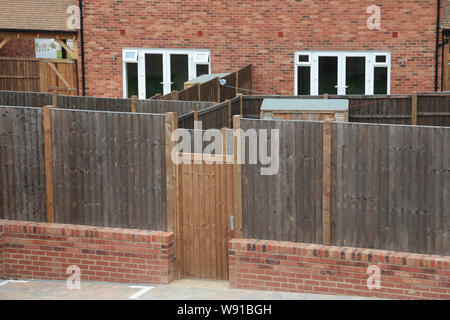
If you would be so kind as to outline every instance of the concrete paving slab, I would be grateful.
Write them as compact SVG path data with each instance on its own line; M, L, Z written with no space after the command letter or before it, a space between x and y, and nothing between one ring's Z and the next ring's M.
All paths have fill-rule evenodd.
M30 280L27 282L7 282L0 280L0 300L128 300L132 299L141 300L367 300L367 298L344 296L295 293L250 290L230 289L228 282L216 281L183 280L175 281L168 285L161 285L149 286L149 285L108 283L100 282L87 282L81 281L81 290L69 290L66 285L66 281L50 281Z

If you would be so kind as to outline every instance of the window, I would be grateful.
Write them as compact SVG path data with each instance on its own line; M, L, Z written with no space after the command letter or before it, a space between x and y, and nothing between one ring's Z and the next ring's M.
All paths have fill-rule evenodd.
M133 95L138 95L139 99L147 99L152 97L157 94L165 95L174 90L180 91L184 89L184 83L200 75L210 73L210 52L206 50L182 50L160 49L123 49L122 53L123 57L124 98Z
M196 67L196 77L198 77L205 74L209 74L209 65L207 64L197 64Z
M138 51L136 50L125 50L123 54L123 61L128 62L137 62L138 57L137 59Z
M207 52L195 52L194 57L194 63L199 64L205 64L209 63L209 53Z
M353 94L358 95L389 94L390 90L390 54L386 52L335 52L331 51L321 52L312 51L310 52L295 52L295 95L321 95L326 93L330 94L347 95Z
M138 96L138 64L136 63L126 63L126 81L127 85L126 90L127 90L126 97L130 98L134 95Z

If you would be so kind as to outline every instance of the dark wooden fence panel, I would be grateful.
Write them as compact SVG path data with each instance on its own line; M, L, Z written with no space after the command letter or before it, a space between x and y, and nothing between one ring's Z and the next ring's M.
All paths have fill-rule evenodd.
M205 101L218 102L220 99L220 80L219 78L215 78L211 80L202 84L201 85L200 91L201 101Z
M248 65L248 66L242 69L238 72L238 85L240 89L238 93L240 93L246 95L252 95L252 90L253 86L252 81L252 77L253 65Z
M345 96L329 95L329 99L349 99L349 121L363 123L397 124L412 125L412 100L411 95L370 96L361 96L355 95ZM441 93L437 94L418 94L418 125L443 126L450 126L450 94ZM260 109L264 99L322 99L322 96L243 96L243 113L245 117L254 118L259 118L260 114Z
M349 99L349 121L352 122L377 123L392 124L404 124L408 125L411 124L411 118L412 102L410 96L382 96L380 97L376 96L372 97L364 96L346 96L345 98ZM338 96L330 96L330 98L342 98Z
M243 237L247 238L314 243L322 243L322 162L323 128L322 123L318 122L284 121L268 121L241 119L241 126L242 130L255 129L269 129L268 135L270 140L271 129L278 129L280 136L280 148L279 153L280 165L278 174L271 176L263 176L260 171L261 165L242 164ZM248 156L248 141L245 148Z
M131 99L100 98L94 97L70 96L58 95L58 107L66 109L90 110L95 111L127 112L131 112Z
M52 109L53 161L55 210L55 222L77 224L155 230L165 230L167 226L165 137L165 117L161 115L83 111Z
M225 85L221 85L220 90L220 101L224 101L228 99L229 100L237 96L237 87L236 83L237 79L237 73L232 73L222 78L226 81Z
M47 105L52 105L52 95L47 93L24 92L12 91L0 91L0 105L5 106L13 106L36 107L43 107Z
M228 102L224 102L209 108L198 111L198 121L201 121L203 129L207 130L208 129L219 129L223 128L228 127Z
M178 95L178 100L183 101L200 101L200 87L199 89L200 84L196 84L179 92Z
M425 95L418 95L418 124L428 126L426 125L439 126L450 126L450 95L432 95L429 94Z
M42 108L6 107L1 106L0 111L0 219L38 221L46 221L46 188L44 160L43 117Z
M192 111L196 110L200 110L214 106L214 102L183 101L152 100L136 100L136 111L139 113L153 113L160 114L168 112L177 112L179 116L184 115Z
M335 245L382 249L409 252L450 255L450 249L450 128L442 128L403 126L332 123L332 243Z
M7 57L0 57L0 90L10 90L27 91L40 92L40 68L38 59Z

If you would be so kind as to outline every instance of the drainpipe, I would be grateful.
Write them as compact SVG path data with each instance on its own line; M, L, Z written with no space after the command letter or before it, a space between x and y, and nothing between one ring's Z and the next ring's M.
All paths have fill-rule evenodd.
M85 96L85 87L86 89L85 82L85 68L84 41L84 37L83 18L83 13L82 0L79 0L80 20L80 35L81 53L81 57L82 85L82 96Z
M439 63L439 57L440 37L440 24L441 4L441 0L437 0L437 14L436 33L436 47L435 66L435 91L438 91L438 83Z

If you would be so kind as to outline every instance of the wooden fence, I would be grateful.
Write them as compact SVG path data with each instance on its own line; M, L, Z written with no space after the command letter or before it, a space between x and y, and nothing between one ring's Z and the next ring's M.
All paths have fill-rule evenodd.
M450 128L444 128L332 123L331 193L332 241L334 245L365 247L407 252L431 253L450 255Z
M46 221L46 198L44 158L43 115L41 108L14 107L0 107L0 219L36 221Z
M246 147L246 164L242 165L242 191L243 233L244 238L289 241L308 243L322 243L322 155L323 143L321 122L279 121L266 121L246 119L242 119L240 125L243 130L256 129L268 129L269 152L273 148L270 144L271 130L275 129L279 130L280 139L279 148L279 173L275 175L262 175L260 162L256 165L248 163L249 155L248 140Z
M384 125L341 123L243 119L240 126L245 129L280 129L280 170L276 176L262 176L259 171L262 166L242 165L243 233L246 238L295 241L433 254L450 255L450 249L450 138L450 128L439 127Z
M219 104L211 106L207 108L200 109L197 111L190 112L180 116L178 120L178 124L179 128L190 129L195 129L195 121L201 121L202 125L202 129L206 130L211 129L232 128L233 123L232 120L233 116L238 115L242 115L242 96L238 96L230 100L227 100Z
M420 93L416 95L367 96L359 96L355 95L345 96L329 95L329 99L349 99L349 122L369 123L400 124L410 125L411 124L437 126L450 126L450 93ZM322 96L243 96L243 113L245 117L252 118L260 118L260 110L263 100L268 98L277 99L322 99Z
M450 128L440 127L321 122L242 119L238 115L233 118L233 129L268 129L268 142L276 133L272 129L279 129L279 172L265 177L260 170L267 165L233 163L233 189L234 213L236 231L235 235L251 238L340 245L432 254L450 255ZM167 139L178 125L174 113L165 115L123 112L110 112L43 108L0 107L0 218L84 224L104 226L176 231L174 236L179 237L176 212L185 204L177 201L190 197L179 193L176 167L171 161L171 150L175 143ZM216 112L222 115L211 122L223 126L223 109L227 111L226 124L233 111L242 110L239 97L205 110L205 114ZM228 145L240 136L231 137L232 129L220 130ZM204 181L214 180L217 187L220 183L203 167ZM226 153L236 160L235 146ZM179 172L189 175L192 168L185 167ZM196 185L186 180L180 188ZM268 144L269 155L277 151ZM251 149L245 148L247 161ZM201 120L203 109L195 116Z
M62 109L51 109L52 150L55 222L65 223L154 230L166 230L166 199L165 116L159 115L82 111L70 111Z
M133 112L132 99L125 99L90 97L80 96L54 95L46 93L23 92L7 91L0 91L0 105L9 106L18 106L41 107L52 105L67 109L87 110L98 111L127 112ZM184 101L143 100L135 100L135 112L142 113L151 113L162 114L168 112L177 112L180 116L195 110L200 110L214 106L214 102Z
M237 72L232 73L222 78L217 77L207 82L190 87L181 91L173 91L165 96L156 95L151 99L188 101L207 101L219 103L233 98L241 94L245 94L252 95L252 65L249 65ZM221 79L227 82L223 85L219 84Z
M55 59L37 59L9 57L0 57L0 90L28 91L33 92L53 92L57 87L60 93L74 95L78 95L78 83L77 60Z

